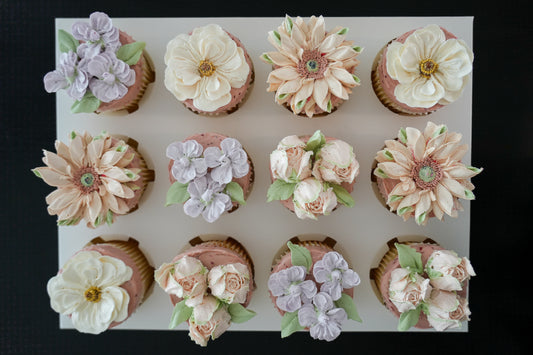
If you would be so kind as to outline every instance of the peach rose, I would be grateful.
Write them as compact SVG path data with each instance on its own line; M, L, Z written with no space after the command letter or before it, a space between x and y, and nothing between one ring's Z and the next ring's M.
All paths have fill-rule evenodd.
M448 291L453 291L462 290L462 283L471 277L476 275L467 257L459 258L455 252L447 250L437 250L432 253L426 265L426 271L431 280L431 284L433 287Z
M293 199L295 212L298 217L302 219L308 218L316 220L318 215L327 215L337 206L337 198L331 187L325 188L323 183L312 177L310 177L298 183L295 189Z
M225 307L219 307L212 315L208 321L201 324L197 323L192 319L189 320L189 337L197 344L204 347L206 346L209 339L215 340L229 328L231 317Z
M208 274L208 285L211 291L211 294L224 302L229 304L234 303L245 303L249 289L250 277L247 266L236 262L235 264L221 265L215 267L210 270Z
M393 304L397 307L398 311L402 313L411 310L416 309L418 305L429 297L432 288L429 284L430 279L426 279L416 273L412 273L408 270L403 268L398 268L392 271L389 287L389 298Z
M431 293L429 300L427 301L428 309L427 317L429 322L436 330L441 331L447 329L460 327L462 321L469 320L469 316L471 313L468 306L468 301L464 298L457 296L455 292L443 291L434 289Z
M274 179L280 179L289 182L297 182L311 176L311 157L313 153L312 151L305 151L306 144L296 136L292 135L284 138L278 145L277 149L270 154L270 166L272 175Z
M336 184L340 184L344 182L352 183L359 172L359 164L355 157L352 147L345 142L340 140L334 140L325 144L318 154L318 159L314 162L312 175L319 180L324 181L332 182Z

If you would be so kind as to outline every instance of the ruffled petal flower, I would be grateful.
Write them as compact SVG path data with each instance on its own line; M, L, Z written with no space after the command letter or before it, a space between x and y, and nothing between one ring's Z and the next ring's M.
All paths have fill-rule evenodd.
M298 318L300 325L309 328L311 337L315 339L330 341L334 340L340 335L342 327L342 323L347 320L347 315L345 310L341 308L335 308L334 303L329 293L319 292L314 297L311 303L304 305L298 312Z
M296 311L302 307L302 305L308 303L317 292L315 283L310 280L305 280L307 272L304 266L293 266L275 273L271 274L268 281L268 287L270 291L276 297L276 305L285 312L292 312Z
M225 186L225 185L213 180L210 174L196 178L188 184L187 188L190 198L184 203L184 212L191 217L197 217L201 214L204 219L208 222L211 223L218 219L223 213L231 209L233 205L230 197L226 194L222 192Z
M313 276L318 283L322 283L320 290L322 292L328 293L334 301L338 300L341 296L343 289L348 289L356 286L360 283L360 279L357 273L350 269L344 258L337 252L329 252L324 255L322 259L316 262L313 268Z

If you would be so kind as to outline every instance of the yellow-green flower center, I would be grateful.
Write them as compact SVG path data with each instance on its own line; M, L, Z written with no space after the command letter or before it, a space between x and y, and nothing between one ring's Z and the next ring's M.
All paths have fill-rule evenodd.
M429 58L422 60L419 65L419 67L421 75L427 78L431 78L430 77L438 68L438 63L436 63L433 59Z
M216 68L213 64L213 63L207 60L203 60L199 63L198 68L198 70L201 76L210 76L214 73Z
M84 292L84 296L87 301L95 303L99 302L101 299L101 290L99 287L93 286L92 286Z

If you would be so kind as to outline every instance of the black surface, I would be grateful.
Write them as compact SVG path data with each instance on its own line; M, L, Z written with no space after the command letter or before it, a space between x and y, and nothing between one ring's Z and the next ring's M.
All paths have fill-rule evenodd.
M236 1L71 1L25 1L0 0L0 53L2 64L0 71L0 142L2 200L0 227L1 270L0 275L0 354L50 353L54 354L191 353L252 354L344 352L365 354L420 353L519 354L531 352L531 299L526 288L531 284L531 267L526 264L530 256L532 229L529 224L533 154L532 136L533 118L530 112L532 70L531 65L532 25L525 1L506 1L502 2L437 0L411 2L387 0L359 2L354 1L318 2L245 2L243 7ZM51 190L30 172L31 168L41 165L41 149L53 150L55 135L55 97L44 92L42 76L55 66L54 39L54 17L86 17L95 10L107 12L111 17L205 17L228 16L273 16L282 18L285 14L305 16L322 14L326 16L433 16L474 15L474 87L472 164L486 168L475 180L477 200L472 204L471 259L478 275L471 283L470 302L472 313L469 333L450 334L376 333L344 333L333 343L314 341L306 334L296 334L282 340L277 332L228 332L204 349L192 344L185 332L155 331L112 331L96 336L80 334L72 330L59 330L57 314L50 309L45 283L57 270L57 230L54 218L47 215L44 197Z

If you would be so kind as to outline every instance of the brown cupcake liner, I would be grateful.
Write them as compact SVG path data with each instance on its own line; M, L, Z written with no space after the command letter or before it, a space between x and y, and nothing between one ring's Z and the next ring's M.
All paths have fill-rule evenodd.
M144 49L142 55L143 63L142 61L143 66L142 69L143 75L141 83L141 87L139 92L136 98L126 105L124 108L128 113L132 113L136 111L139 107L139 102L144 95L147 88L149 84L155 82L155 72L153 63L150 57Z

